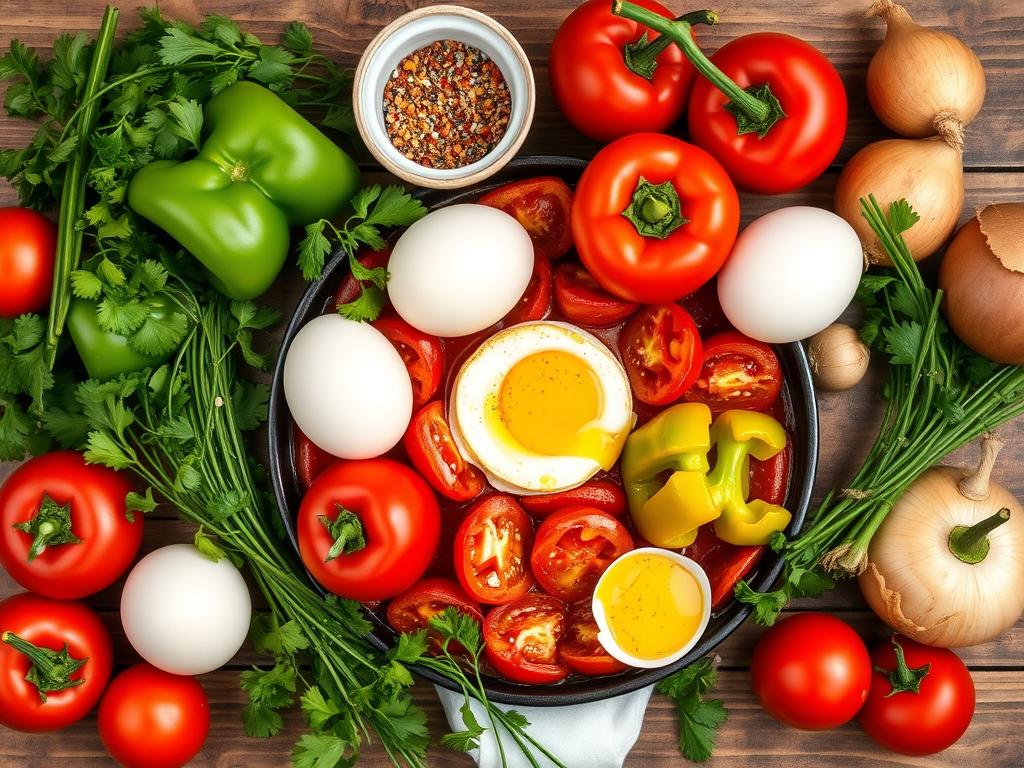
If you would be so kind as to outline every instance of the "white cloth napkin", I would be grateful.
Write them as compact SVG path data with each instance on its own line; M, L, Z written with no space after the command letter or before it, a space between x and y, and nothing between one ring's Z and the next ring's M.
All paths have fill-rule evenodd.
M648 687L612 699L563 707L528 707L498 705L505 709L515 709L530 721L529 733L568 768L621 768L626 756L638 738L653 687ZM501 761L493 730L489 728L481 738L480 749L470 753L480 768L501 768ZM459 709L464 703L463 695L435 686L453 732L465 729ZM505 751L508 768L529 768L529 764L506 732L500 734ZM470 703L475 716L482 725L489 725L482 707L475 700ZM542 755L536 754L539 764L545 768L554 765Z

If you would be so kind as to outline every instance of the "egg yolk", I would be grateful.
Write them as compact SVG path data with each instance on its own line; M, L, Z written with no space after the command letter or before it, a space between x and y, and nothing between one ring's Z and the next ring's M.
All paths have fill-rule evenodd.
M608 626L617 645L632 657L645 660L658 660L674 653L686 645L697 632L703 619L704 599L700 585L690 571L672 559L654 554L640 554L625 558L612 565L598 586L594 597L603 605Z
M626 435L613 435L596 425L604 409L603 392L600 380L590 366L580 357L561 350L547 350L528 355L514 364L503 380L499 396L500 420L514 439L527 450L544 455L590 458L609 470L620 453Z

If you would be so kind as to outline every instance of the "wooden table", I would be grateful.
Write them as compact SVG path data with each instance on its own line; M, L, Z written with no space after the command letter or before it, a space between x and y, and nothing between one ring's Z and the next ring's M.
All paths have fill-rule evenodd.
M779 726L761 710L750 691L747 665L760 630L749 623L719 648L721 667L718 695L726 701L731 717L722 729L712 767L923 766L979 765L988 768L1022 766L1024 757L1024 622L996 641L961 652L972 669L978 692L977 716L964 738L945 754L913 760L879 751L854 724L828 733L804 733ZM989 82L985 108L966 134L966 213L988 202L1024 199L1024 104L1019 95L1024 76L1024 0L946 2L919 0L910 8L918 22L957 31L982 58ZM793 0L789 4L729 0L716 4L724 23L713 31L700 30L702 45L713 51L733 36L769 29L797 34L825 51L842 73L851 104L849 131L836 165L805 191L777 198L742 195L744 223L777 207L799 203L829 207L839 165L864 144L886 133L867 107L863 84L867 63L883 33L881 23L863 18L866 2L835 0ZM256 34L275 40L286 21L301 19L312 28L317 45L340 63L353 66L376 30L419 2L293 0L192 2L168 0L160 4L165 14L196 22L207 12L230 15ZM574 2L533 0L467 0L466 4L494 15L519 38L534 64L539 91L536 119L523 153L557 153L590 156L597 146L576 133L559 114L548 88L547 55L553 33ZM254 659L244 650L227 668L201 678L213 707L212 734L193 766L262 768L287 765L292 743L302 731L301 719L293 713L282 736L266 742L244 738L238 716L244 700L236 673ZM822 444L818 491L838 485L858 466L878 426L881 371L876 369L854 392L820 397ZM45 51L61 31L96 30L104 0L0 0L0 46L15 38ZM60 734L29 736L0 729L0 764L13 768L59 764L72 768L111 764L97 736L94 716ZM676 747L676 715L668 700L654 696L642 734L626 765L635 768L683 764ZM856 589L846 585L814 603L801 602L793 610L817 609L838 613L872 641L884 636L884 627L866 608ZM1001 434L1009 443L995 477L1024 495L1024 424L1006 426ZM191 527L167 516L147 519L144 551L191 538ZM120 584L92 599L115 635L118 659L126 664L135 658L123 635L116 613ZM0 147L26 144L34 128L5 118L0 121ZM443 716L430 688L421 684L418 698L430 714L432 733L443 733ZM280 283L274 303L292 307L302 286L293 274ZM429 764L440 767L469 765L467 758L437 748ZM381 751L369 745L360 765L387 766ZM149 2L123 1L122 30L137 24L129 9ZM0 599L20 590L5 574L0 573ZM0 186L0 206L16 203L11 189ZM971 451L953 458L963 462L975 461Z

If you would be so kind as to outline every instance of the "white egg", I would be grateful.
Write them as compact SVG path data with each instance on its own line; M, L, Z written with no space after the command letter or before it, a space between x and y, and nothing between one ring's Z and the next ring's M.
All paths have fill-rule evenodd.
M597 338L569 324L539 320L504 329L487 340L466 360L455 379L450 400L449 418L455 440L466 458L484 471L494 488L525 495L553 492L579 486L602 469L610 469L617 460L634 420L631 391L626 373L616 357Z
M411 381L402 358L386 337L371 325L348 320L334 313L314 318L298 331L286 355L283 378L285 399L295 423L312 442L330 454L347 459L373 458L387 452L401 439L411 419L413 398Z
M718 278L718 294L722 308L731 323L744 334L767 343L786 343L805 339L824 329L839 317L853 298L863 271L863 255L858 235L843 218L823 209L801 206L780 209L760 217L743 230Z
M191 544L178 544L161 548L144 557L130 572L122 592L120 610L124 631L133 648L149 663L167 672L180 675L199 675L220 668L234 656L246 638L251 620L251 603L248 590L241 574L227 558L214 562L201 554Z
M396 242L388 263L388 292L392 305L402 318L421 331L444 337L464 336L485 329L498 321L514 307L526 289L532 275L534 259L532 242L527 232L515 218L495 208L473 204L458 204L433 211L409 227Z

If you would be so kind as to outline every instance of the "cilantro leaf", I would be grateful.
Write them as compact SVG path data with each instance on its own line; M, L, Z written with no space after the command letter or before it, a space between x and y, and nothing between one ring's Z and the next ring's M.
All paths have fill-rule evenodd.
M308 647L308 642L302 633L302 629L295 620L289 620L283 624L279 623L277 616L272 613L258 613L253 616L250 628L250 638L256 651L260 653L271 654L275 656L290 655Z
M331 243L323 233L324 229L328 223L325 219L321 219L305 227L305 236L300 244L298 264L305 280L312 280L318 278L322 272L326 257L331 251Z
M193 544L200 554L213 562L218 562L228 555L224 550L205 534L203 526L200 526L196 532L193 539Z
M248 495L236 489L229 489L214 496L208 503L206 509L211 518L217 522L222 522L243 510L250 502Z
M90 299L94 300L99 298L103 290L103 285L99 278L92 272L85 270L76 270L71 273L71 281L72 289L75 295L81 298Z
M126 505L126 517L130 522L134 522L134 512L141 512L145 514L153 511L157 506L153 496L152 488L147 487L143 496L134 491L127 492L125 503Z
M480 652L482 645L479 622L471 616L459 611L451 606L449 606L429 620L430 627L437 631L445 641L452 641L456 642L466 649L470 654L475 655Z
M920 323L904 321L891 327L883 329L882 334L885 341L885 348L890 356L890 362L894 365L913 365L922 348L924 331Z
M762 593L754 590L744 581L740 581L734 587L734 594L737 601L752 606L754 619L757 624L764 626L773 626L781 612L789 602L790 597L784 586L779 589Z
M182 64L199 57L215 57L223 51L220 46L189 33L179 27L169 27L159 43L157 55L161 63L165 65L175 65Z
M235 412L236 423L243 432L254 429L267 420L268 413L269 387L261 383L255 383L240 379L237 383L232 394L232 402Z
M312 35L308 27L300 21L292 21L287 26L281 42L282 46L293 53L299 56L310 56L313 52L313 46Z
M250 701L243 710L243 721L247 735L264 738L280 732L283 722L278 710L292 706L296 689L297 675L295 667L289 662L279 660L275 666L269 670L254 668L240 673L240 685L249 696Z
M295 58L293 54L283 48L275 46L261 46L258 59L248 70L248 76L254 80L268 85L284 83L292 76L292 63Z
M142 323L128 338L129 346L137 352L148 356L161 357L175 351L180 345L189 330L189 321L183 313L174 311L163 313L159 316L148 310L146 316Z
M18 461L24 458L29 452L29 439L37 429L34 421L17 403L14 399L0 396L0 461Z
M200 147L201 135L203 123L203 110L194 99L187 99L179 97L174 101L170 102L168 106L174 125L173 129L178 136L190 144L198 151Z
M358 753L354 745L349 741L333 734L316 733L318 734L305 734L299 739L294 748L291 756L293 768L354 768L358 760Z
M337 310L342 317L358 322L371 322L379 317L384 307L386 300L386 293L376 285L363 285L361 294L355 299L344 304L338 305Z
M444 734L441 738L441 744L454 751L467 752L479 748L479 739L486 730L479 722L473 712L469 698L466 698L459 710L466 730Z
M111 436L106 431L91 431L88 436L86 449L84 455L87 463L99 463L114 469L127 469L131 467L134 461L134 456L130 457L120 446L116 444Z
M660 681L655 689L675 701L680 719L680 729L679 748L684 757L695 762L705 762L710 758L714 749L717 728L727 719L728 714L722 701L715 699L704 699L705 695L716 685L717 673L710 659L705 658Z
M909 229L920 220L920 216L910 205L906 199L901 199L891 203L888 210L888 218L892 228L896 234L901 234Z

